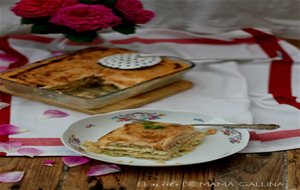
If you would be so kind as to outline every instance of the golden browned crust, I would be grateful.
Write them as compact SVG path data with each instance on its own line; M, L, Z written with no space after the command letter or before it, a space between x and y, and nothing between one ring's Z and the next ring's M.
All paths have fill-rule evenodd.
M120 89L122 89L133 86L139 83L170 74L182 70L190 66L187 63L163 58L162 62L152 67L134 70L125 70L113 69L102 66L97 63L99 59L110 55L122 53L128 53L134 51L117 48L109 48L97 47L87 49L73 53L53 58L40 61L29 66L5 73L1 75L1 78L32 86L48 89L53 89L67 85L70 83L76 88L74 81L84 80L89 81L85 78L98 78L104 84L110 84L114 85Z
M155 122L150 125L145 124L141 123L135 123L125 124L124 126L113 131L100 138L95 144L100 148L104 148L109 145L133 146L148 147L153 148L157 150L167 151L171 148L177 143L179 142L183 143L190 139L188 138L200 132L196 131L192 126L185 126L172 124Z

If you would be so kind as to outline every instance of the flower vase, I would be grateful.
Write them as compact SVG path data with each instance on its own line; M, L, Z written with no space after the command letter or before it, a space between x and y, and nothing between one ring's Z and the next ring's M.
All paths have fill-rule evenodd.
M98 35L93 41L87 42L76 42L72 41L65 37L60 37L56 38L51 42L49 46L49 50L53 52L71 52L87 48L91 47L104 46L108 46L112 45L108 41L101 37L101 35Z

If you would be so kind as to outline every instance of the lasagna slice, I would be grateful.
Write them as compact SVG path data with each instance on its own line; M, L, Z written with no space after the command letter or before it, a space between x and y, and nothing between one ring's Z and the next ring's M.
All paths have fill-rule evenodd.
M169 160L175 157L178 157L188 152L193 150L196 146L200 144L206 133L195 130L192 126L157 122L150 122L137 122L126 124L119 128L114 130L98 139L98 141L94 142L87 141L83 143L87 150L91 152L110 155L111 156L128 156L138 158L165 160Z

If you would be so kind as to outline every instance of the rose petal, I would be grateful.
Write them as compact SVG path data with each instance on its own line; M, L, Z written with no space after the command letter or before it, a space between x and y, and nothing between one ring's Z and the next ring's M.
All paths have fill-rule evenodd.
M53 165L54 167L55 160L44 160L43 163L43 165L52 167Z
M21 133L27 131L16 126L8 124L1 124L0 127L0 135L11 135Z
M66 113L58 110L54 110L48 109L50 110L46 110L43 114L44 118L48 119L53 118L60 118L68 116L69 114Z
M116 165L112 164L113 165L97 165L90 168L87 174L87 176L97 176L104 175L112 173L118 172L122 171L119 169L121 168Z
M42 154L42 151L38 149L34 148L21 148L17 150L17 153L22 154L22 155L32 157Z
M90 162L91 159L86 157L78 156L65 156L67 157L63 157L62 159L65 165L69 166L67 167L72 167L82 165L87 163Z
M0 110L10 105L11 104L9 104L5 102L0 102ZM1 68L0 71L1 73Z
M12 152L16 152L14 151L22 146L22 143L18 142L0 142L0 152L4 152L7 153Z
M10 172L0 173L0 182L5 183L12 183L17 182L21 180L22 180L23 176L24 176L24 172L22 171L13 171L15 172Z
M0 72L2 72L8 70L9 68L4 66L0 66Z

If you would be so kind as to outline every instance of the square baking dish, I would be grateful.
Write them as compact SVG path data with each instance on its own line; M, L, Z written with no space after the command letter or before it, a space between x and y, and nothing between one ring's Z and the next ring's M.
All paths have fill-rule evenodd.
M21 94L25 94L27 97L48 99L52 101L59 102L63 104L70 104L74 106L86 109L91 109L100 108L120 101L164 86L175 82L181 79L185 73L194 67L193 63L183 59L175 57L162 57L162 62L154 66L131 70L127 70L108 68L103 66L98 63L98 59L112 55L126 53L137 53L131 50L116 48L93 47L67 54L35 62L22 67L4 72L0 74L0 81L9 91Z

